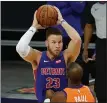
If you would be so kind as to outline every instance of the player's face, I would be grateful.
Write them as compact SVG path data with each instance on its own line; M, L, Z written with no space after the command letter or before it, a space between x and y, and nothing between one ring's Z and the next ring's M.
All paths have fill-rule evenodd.
M58 56L62 49L63 45L62 36L60 35L50 35L47 40L47 48L50 53L55 56Z

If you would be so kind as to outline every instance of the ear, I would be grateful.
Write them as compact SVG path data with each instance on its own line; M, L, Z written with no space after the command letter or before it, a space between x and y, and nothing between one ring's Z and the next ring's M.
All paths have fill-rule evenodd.
M48 47L48 41L46 39L45 42L46 47Z

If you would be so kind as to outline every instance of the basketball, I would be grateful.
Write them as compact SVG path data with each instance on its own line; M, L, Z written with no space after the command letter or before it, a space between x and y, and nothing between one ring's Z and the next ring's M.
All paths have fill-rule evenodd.
M58 16L58 14L55 8L51 5L43 5L39 7L37 11L36 17L39 24L43 27L53 26L57 24Z

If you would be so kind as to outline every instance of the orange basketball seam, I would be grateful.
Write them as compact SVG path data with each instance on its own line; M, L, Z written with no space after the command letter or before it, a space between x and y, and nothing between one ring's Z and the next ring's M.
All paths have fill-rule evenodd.
M56 9L51 5L42 5L42 6L38 8L37 15L37 19L39 24L42 26L48 27L49 26L53 26L57 24L57 19L58 15Z
M40 20L39 19L40 19L40 13L41 13L41 11L43 10L44 6L41 7L41 9L40 8L38 9L39 10L39 19L38 20L40 24ZM40 9L40 10L39 9ZM41 25L42 26L42 25Z

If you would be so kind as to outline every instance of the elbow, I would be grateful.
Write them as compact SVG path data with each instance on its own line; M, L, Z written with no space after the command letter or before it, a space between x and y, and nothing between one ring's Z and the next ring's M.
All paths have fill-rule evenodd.
M82 41L81 37L78 37L75 43L77 43L75 44L79 46L80 45L81 47Z
M81 45L82 41L81 37L79 37L78 40L77 40L80 45Z
M76 42L81 43L82 41L82 40L79 34L78 35L76 39Z
M23 52L21 48L22 48L20 44L18 43L16 46L16 52L18 53Z
M19 45L17 43L16 48L16 52L19 52Z
M75 38L72 39L75 45L79 45L80 44L81 46L82 40L79 34L78 33L75 37Z
M19 42L16 46L16 52L19 53L19 54L24 52L25 51L22 44L20 43Z
M16 46L16 50L18 54L22 57L26 57L30 51L30 46L22 44L24 45L21 44L23 43L18 43Z
M24 51L25 52L21 45L19 44L17 44L16 47L16 52L22 57L24 57L24 53L25 55Z

